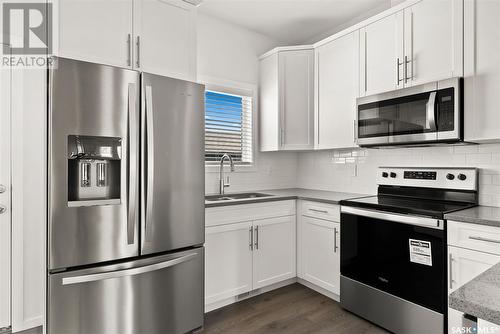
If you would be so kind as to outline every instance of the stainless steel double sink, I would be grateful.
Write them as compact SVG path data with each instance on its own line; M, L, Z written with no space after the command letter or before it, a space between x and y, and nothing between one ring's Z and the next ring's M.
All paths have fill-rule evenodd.
M261 193L240 193L238 194L214 195L205 196L205 200L208 202L229 201L233 200L252 199L257 198L268 197L272 196L272 195Z

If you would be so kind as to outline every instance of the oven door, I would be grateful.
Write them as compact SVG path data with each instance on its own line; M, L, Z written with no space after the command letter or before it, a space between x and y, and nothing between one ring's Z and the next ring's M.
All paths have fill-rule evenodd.
M342 207L341 222L341 275L351 280L355 281L439 313L444 314L446 302L445 263L445 238L444 221L436 219L388 213L378 211L346 207ZM345 292L341 290L341 295Z
M458 141L462 139L461 123L461 105L460 101L461 91L461 80L457 78L400 90L358 99L358 117L357 138L359 146L376 146L406 144L415 144L428 142L453 141Z

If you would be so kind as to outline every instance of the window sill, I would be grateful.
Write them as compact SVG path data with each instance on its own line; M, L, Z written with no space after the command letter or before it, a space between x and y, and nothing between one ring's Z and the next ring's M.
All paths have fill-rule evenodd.
M258 170L256 164L254 163L250 165L245 164L241 165L235 164L235 171L232 173L242 173L255 172ZM206 164L205 167L205 173L219 173L219 164ZM228 163L224 163L224 172L226 173L230 172L230 171Z

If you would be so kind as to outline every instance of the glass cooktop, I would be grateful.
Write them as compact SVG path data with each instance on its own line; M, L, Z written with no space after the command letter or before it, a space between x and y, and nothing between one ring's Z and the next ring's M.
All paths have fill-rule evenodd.
M341 205L375 209L383 211L429 216L443 219L444 214L465 209L476 206L475 204L467 203L444 201L429 200L414 198L408 198L397 196L388 196L378 195L380 196L375 196L359 198L341 201Z

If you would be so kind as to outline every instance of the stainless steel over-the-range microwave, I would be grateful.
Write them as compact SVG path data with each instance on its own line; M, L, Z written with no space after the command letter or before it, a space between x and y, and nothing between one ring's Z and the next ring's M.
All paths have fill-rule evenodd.
M407 88L357 99L357 142L360 147L367 147L397 145L422 145L442 143L451 143L463 141L463 78L453 78L445 80Z

